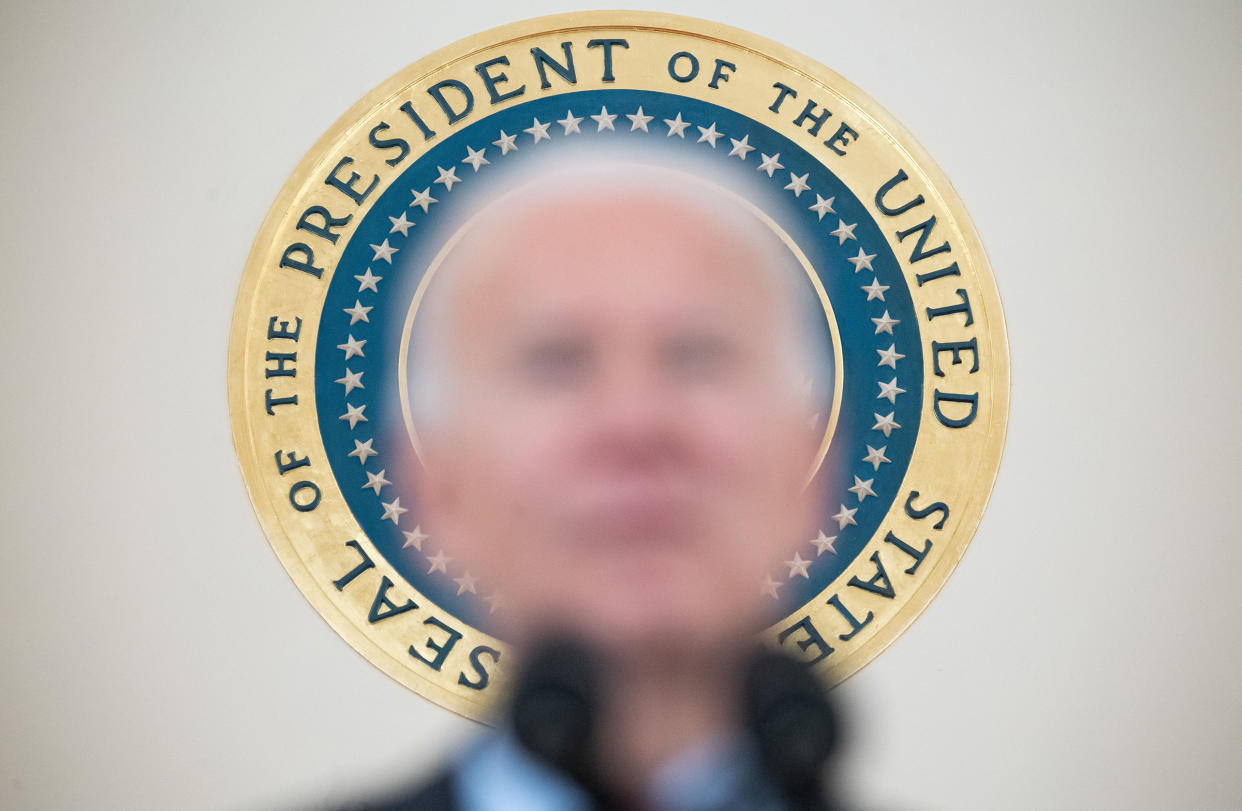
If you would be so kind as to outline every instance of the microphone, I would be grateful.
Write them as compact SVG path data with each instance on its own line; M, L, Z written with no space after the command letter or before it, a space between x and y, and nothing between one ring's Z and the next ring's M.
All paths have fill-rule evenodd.
M514 732L519 743L535 756L554 768L568 775L587 791L599 805L606 805L607 797L597 773L597 754L594 734L599 714L602 674L598 659L586 645L567 637L551 637L532 647L527 663L516 684L511 706L511 716Z
M746 660L740 673L743 731L753 743L765 781L783 797L790 811L829 811L831 806L825 795L824 769L839 739L838 723L821 685L805 665L784 655L761 650ZM624 805L600 777L597 729L605 687L602 662L591 648L570 637L549 637L531 648L526 664L516 682L511 705L511 724L518 742L535 757L571 778L587 793L596 809L613 809Z
M828 811L829 805L824 792L824 768L838 741L839 732L837 720L823 688L806 665L791 658L764 650L750 659L743 673L743 717L748 731L758 750L761 763L772 782L794 809L809 811Z

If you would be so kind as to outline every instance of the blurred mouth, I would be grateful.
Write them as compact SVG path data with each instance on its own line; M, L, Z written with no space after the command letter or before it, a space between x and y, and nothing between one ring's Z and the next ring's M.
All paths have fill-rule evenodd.
M604 546L618 551L657 548L666 549L691 545L696 538L697 510L692 502L676 493L674 488L647 483L627 483L608 487L593 498L587 498L577 513L577 535L586 546Z

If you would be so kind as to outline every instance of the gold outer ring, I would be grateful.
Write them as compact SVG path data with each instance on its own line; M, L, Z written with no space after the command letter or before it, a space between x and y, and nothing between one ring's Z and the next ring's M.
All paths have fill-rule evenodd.
M484 720L507 689L503 665L493 668L487 690L462 684L475 676L467 655L484 647L506 653L504 644L458 621L400 578L367 541L335 485L318 431L313 376L319 313L337 258L374 201L408 164L390 168L365 139L377 121L403 121L399 106L442 78L476 79L474 65L507 54L511 88L525 82L532 94L489 107L488 113L544 95L603 88L646 89L676 93L725 106L783 133L819 159L858 196L881 227L909 285L924 353L922 417L916 446L897 498L862 552L827 589L764 632L765 638L811 660L831 648L813 667L831 685L848 677L884 650L929 604L956 566L978 527L997 475L1005 437L1010 389L1008 344L999 294L978 235L947 178L905 128L851 83L806 56L751 33L711 22L656 12L594 11L547 16L497 27L440 49L386 80L346 112L312 147L276 197L251 248L235 304L228 356L228 393L234 443L249 496L268 540L294 582L323 618L365 658L414 692L468 717ZM335 247L316 248L322 279L277 266L283 249L295 239L295 220L310 205L336 199L322 180L346 154L356 159L349 170L381 177L379 188L353 214ZM607 37L626 38L630 47L617 53L614 83L580 74L577 84L541 90L533 68L519 59L534 45L559 55L561 42ZM298 374L281 394L299 396L299 404L267 414L264 396L271 383L263 374L273 315L281 322L302 318L299 338L279 348L296 350ZM823 136L793 125L794 105L811 98L858 133L844 157L826 149ZM944 265L906 260L918 235L896 236L934 215L930 246L947 240L959 274L916 285L915 276ZM935 416L933 389L976 395L978 416L965 428L949 428ZM877 208L874 193L899 170L909 175L893 197L923 196L923 204L891 218ZM462 636L437 670L410 654L411 647L428 653L445 638L427 618L452 623ZM671 54L695 50L705 63L699 82L676 83L664 68ZM395 584L385 595L396 605L410 598L419 608L377 623L368 620L383 577ZM322 499L311 513L291 508L289 483L298 476L317 485ZM970 353L958 365L931 344L975 339L978 372L968 372ZM959 289L969 296L972 324L959 315L922 319L925 310L957 304ZM737 65L729 80L710 90L705 83L713 58ZM773 114L771 88L777 80L799 91L797 100ZM294 472L279 473L273 454L291 451L310 463ZM341 590L332 583L356 567L365 552L375 564ZM414 161L425 146L407 126ZM925 542L930 544L924 558L911 569ZM876 557L886 569L877 580Z

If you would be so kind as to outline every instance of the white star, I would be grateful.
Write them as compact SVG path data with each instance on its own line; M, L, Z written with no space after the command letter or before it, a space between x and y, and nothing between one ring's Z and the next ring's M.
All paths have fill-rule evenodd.
M730 138L732 144L732 148L727 156L738 156L741 160L745 161L749 151L752 151L756 148L748 144L748 133L741 140Z
M371 268L367 267L363 275L355 275L354 278L360 282L358 292L360 293L364 290L369 289L373 292L378 292L376 284L384 278L373 275Z
M778 594L779 583L773 580L770 575L766 575L764 580L760 588L760 595L768 595L775 599L779 599Z
M366 403L360 406L354 406L347 402L346 404L347 412L339 417L340 420L347 420L350 425L350 429L353 430L359 421L369 421L363 413L366 407Z
M827 551L835 555L836 554L835 543L837 536L826 536L824 532L820 530L817 537L812 542L815 546L817 550L817 557Z
M892 461L885 456L886 446L882 446L878 449L872 447L867 445L868 454L863 459L864 462L872 464L874 469L878 471L879 466L884 463L889 463Z
M715 129L715 121L707 128L695 125L701 134L697 143L708 142L713 149L715 149L717 140L724 135Z
M408 207L420 206L425 213L427 213L430 205L439 201L430 195L430 186L420 192L416 190L412 192L414 198Z
M795 576L800 576L809 579L807 568L812 561L800 559L800 554L796 550L793 559L783 562L790 568L789 577L791 579Z
M408 548L412 547L420 551L422 550L422 543L430 537L421 530L421 525L417 525L414 529L403 533L406 539L403 548Z
M533 126L522 131L531 134L534 139L534 143L538 143L541 140L551 140L547 130L551 123L542 123L537 118L533 118Z
M892 335L892 327L901 322L896 319L892 319L889 314L889 311L885 310L883 315L879 318L873 318L871 319L876 326L875 334L885 333Z
M391 520L394 524L398 524L400 515L408 512L408 509L401 507L399 497L392 502L388 503L383 503L384 510L380 520Z
M856 494L860 502L864 501L867 496L875 496L876 494L871 486L875 479L862 480L858 477L854 475L854 485L846 490Z
M833 206L836 197L825 198L816 193L817 202L808 208L817 212L820 221L828 213L835 213Z
M386 237L380 245L370 245L374 252L373 261L382 260L392 265L391 257L399 250L397 248L390 246Z
M891 413L885 416L876 413L872 415L877 420L872 430L878 430L883 432L886 438L891 437L891 430L898 429L902 426L894 422L895 413Z
M769 156L761 152L761 164L757 167L759 171L765 171L770 178L774 176L774 172L785 167L779 163L779 153Z
M684 139L684 130L689 126L689 122L684 122L679 111L675 119L664 119L664 123L669 127L668 137L675 135Z
M385 478L386 469L375 474L365 470L368 479L367 483L363 485L361 489L372 489L374 493L378 496L382 488L387 485L392 483Z
M564 129L564 134L567 135L573 133L581 133L579 125L584 119L580 117L575 117L570 109L567 113L566 117L557 121Z
M618 116L615 114L609 114L606 107L601 107L601 114L589 116L597 122L597 132L607 130L615 131L613 123Z
M470 164L476 173L482 165L489 165L490 161L485 158L486 147L477 151L467 145L467 157L462 159L461 163L466 164Z
M344 377L333 381L345 385L345 395L347 396L356 388L366 388L361 382L361 378L364 372L359 372L355 373L346 368Z
M806 173L801 176L796 176L790 171L791 182L784 187L784 189L793 191L796 198L800 196L801 192L810 188L806 181L810 173Z
M854 272L856 273L863 269L874 270L872 266L872 261L877 255L866 254L864 250L860 247L857 255L846 260L854 264L855 268ZM852 229L857 226L855 225L850 227L851 236L852 238Z
M647 125L654 117L644 114L641 105L635 114L626 114L626 117L632 122L631 131L641 130L645 132L649 132Z
M453 579L458 585L457 595L461 595L465 592L476 593L477 578L472 576L468 571L461 577Z
M345 361L355 356L365 357L362 348L367 342L366 339L359 341L353 338L352 334L350 334L345 344L338 345L337 348L345 351Z
M498 593L487 596L484 600L489 606L489 615L493 613L497 610L504 610L506 604L503 596Z
M882 382L878 382L881 392L877 395L877 399L886 399L895 404L896 397L901 393L905 393L906 390L898 387L896 377L891 382L887 383Z
M502 157L506 155L511 151L519 149L515 143L517 135L508 135L502 129L499 133L499 139L491 143L500 149Z
M895 343L886 350L875 350L881 356L877 366L888 366L895 370L897 361L907 356L895 351Z
M400 232L402 236L408 237L408 229L415 224L408 220L403 210L400 217L388 217L392 225L389 233L393 233Z
M357 299L353 308L345 308L343 311L351 316L350 326L361 320L362 321L369 323L369 318L368 313L374 308L370 306L363 307L360 302Z
M447 565L452 559L444 554L443 549L435 555L428 558L431 563L428 573L428 575L438 570L447 573Z
M838 522L839 529L843 529L848 525L857 525L854 515L858 508L848 509L842 504L838 513L831 517Z
M441 167L437 166L439 177L433 182L443 184L447 191L451 191L453 185L462 181L457 177L455 167L451 167L447 170Z
M879 284L878 278L873 278L871 285L860 288L868 293L867 301L878 299L884 302L884 292L891 287Z
M843 220L839 220L838 228L831 232L831 235L837 236L839 240L839 244L844 244L845 240L856 239L853 232L858 223L847 225Z
M355 449L347 454L350 457L355 457L359 458L360 463L365 466L366 462L369 457L379 455L371 446L375 439L371 438L364 443L355 439Z

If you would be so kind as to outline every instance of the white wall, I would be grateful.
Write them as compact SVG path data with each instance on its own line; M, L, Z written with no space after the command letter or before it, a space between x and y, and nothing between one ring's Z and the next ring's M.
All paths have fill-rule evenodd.
M748 28L813 56L858 84L911 129L953 180L987 245L1008 313L1014 377L1010 440L993 502L966 560L924 617L887 652L840 690L854 711L850 790L862 808L959 809L1242 807L1242 664L1236 618L1242 607L1242 537L1238 536L1239 386L1239 155L1242 18L1237 2L754 2L682 0L664 8ZM0 581L0 805L9 808L319 808L383 777L428 769L472 732L471 725L409 694L350 651L305 603L270 552L248 505L231 447L225 400L225 340L242 263L262 217L296 160L351 103L409 61L471 32L526 16L572 9L565 3L298 3L9 3L0 8L0 282L3 286L3 577Z

